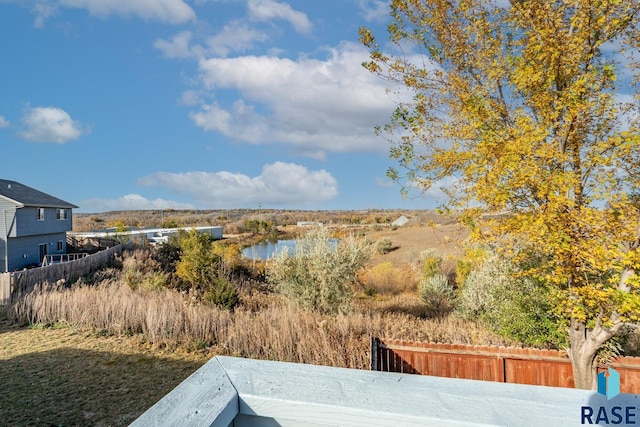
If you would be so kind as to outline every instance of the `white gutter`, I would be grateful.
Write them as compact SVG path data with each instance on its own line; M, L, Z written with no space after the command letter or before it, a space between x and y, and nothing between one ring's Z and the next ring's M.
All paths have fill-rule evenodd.
M7 219L6 214L7 210L3 209L4 222L5 238L5 246L4 250L5 254L5 272L8 272L8 236Z

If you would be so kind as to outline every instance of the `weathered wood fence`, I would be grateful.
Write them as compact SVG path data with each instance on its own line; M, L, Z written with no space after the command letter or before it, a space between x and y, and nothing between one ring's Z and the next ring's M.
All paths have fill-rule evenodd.
M15 296L30 291L39 283L55 283L63 279L68 283L75 281L80 277L88 274L111 262L114 258L116 254L121 254L122 250L122 246L118 245L111 248L87 256L73 261L50 264L43 267L5 273L0 273L0 305L8 305Z
M560 387L574 388L573 374L570 361L566 353L562 351L496 346L481 346L475 345L426 343L372 338L371 359L371 369L378 371L410 373L454 378L458 378ZM621 357L614 360L608 365L620 373L620 386L623 393L640 394L640 357Z

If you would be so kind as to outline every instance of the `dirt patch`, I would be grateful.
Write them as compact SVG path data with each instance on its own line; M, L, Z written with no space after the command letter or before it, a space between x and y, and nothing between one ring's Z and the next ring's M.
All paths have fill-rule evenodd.
M423 250L432 248L437 249L444 259L461 257L463 253L463 243L469 234L467 229L457 224L448 224L440 225L405 226L394 229L386 227L378 231L373 230L367 231L366 236L374 242L384 238L389 239L395 249L384 255L377 254L374 258L375 263L388 261L396 265L417 263Z

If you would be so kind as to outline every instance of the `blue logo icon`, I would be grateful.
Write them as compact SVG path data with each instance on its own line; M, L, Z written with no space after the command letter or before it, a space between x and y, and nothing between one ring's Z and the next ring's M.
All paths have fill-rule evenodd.
M597 384L597 390L599 394L606 396L608 400L620 394L620 374L615 370L611 368L607 368L607 371L600 372L598 375Z

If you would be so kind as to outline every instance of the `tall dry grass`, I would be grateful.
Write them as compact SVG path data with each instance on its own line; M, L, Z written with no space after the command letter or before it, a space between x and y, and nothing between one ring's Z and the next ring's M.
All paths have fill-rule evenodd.
M385 295L395 295L410 291L415 289L418 280L416 272L412 270L408 264L401 268L396 267L390 262L382 262L369 267L360 273L359 278L365 287L365 289L369 289L373 290L377 293Z
M16 321L26 323L48 323L65 322L78 328L95 328L113 334L142 334L149 343L160 346L209 347L216 354L366 369L369 365L370 340L371 336L412 340L469 343L504 343L471 323L453 319L427 320L383 306L360 306L348 315L326 316L302 310L270 296L269 304L256 311L242 305L234 312L195 303L187 295L168 289L154 291L131 287L124 283L112 280L97 286L82 285L71 288L41 287L22 297L9 309L9 316ZM250 306L260 305L253 301Z

